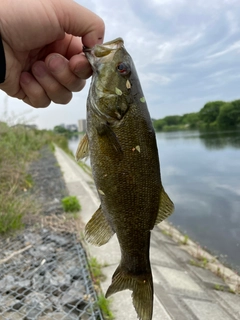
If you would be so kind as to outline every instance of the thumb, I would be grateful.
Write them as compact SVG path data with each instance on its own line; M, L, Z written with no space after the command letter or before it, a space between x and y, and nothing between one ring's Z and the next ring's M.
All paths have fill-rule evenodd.
M56 9L58 13L58 18L62 28L66 33L71 34L75 36L81 36L83 44L88 47L92 47L96 44L100 44L103 42L105 26L103 20L98 16L86 8L80 5L73 1L57 0Z

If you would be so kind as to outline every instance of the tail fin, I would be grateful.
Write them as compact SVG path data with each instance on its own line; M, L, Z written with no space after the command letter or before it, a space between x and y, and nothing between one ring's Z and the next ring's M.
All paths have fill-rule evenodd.
M133 300L133 304L140 320L151 320L153 311L153 284L151 271L150 273L138 276L134 276L126 273L121 270L121 265L116 270L114 274L112 279L112 283L109 287L106 293L106 298L115 293L124 290L128 289L133 291L132 296Z

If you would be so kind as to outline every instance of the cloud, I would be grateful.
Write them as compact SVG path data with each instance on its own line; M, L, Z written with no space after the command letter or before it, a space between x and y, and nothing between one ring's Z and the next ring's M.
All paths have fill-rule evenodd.
M105 40L109 41L120 36L124 39L126 48L131 55L135 63L149 108L152 117L157 118L172 114L181 114L198 111L207 101L220 100L231 100L239 98L239 83L240 66L239 62L240 46L239 36L240 30L239 20L240 12L240 0L198 0L194 1L184 0L133 0L129 1L123 0L121 2L109 0L81 0L77 2L95 12L104 19L106 26ZM85 117L85 104L87 96L88 87L75 95L71 103L66 106L59 106L53 105L46 109L32 112L38 116L37 123L42 127L51 127L65 121L76 124L76 118ZM14 99L9 99L9 106L14 109L25 109L25 105Z

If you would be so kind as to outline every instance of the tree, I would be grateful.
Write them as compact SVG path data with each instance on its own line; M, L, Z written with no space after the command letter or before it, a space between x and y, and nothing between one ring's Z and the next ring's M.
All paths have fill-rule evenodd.
M153 125L156 131L161 131L166 124L167 123L163 120L165 119L157 119L159 120L154 120L153 123Z
M187 125L191 128L196 128L198 126L199 118L199 113L198 112L194 113L184 114L182 117L182 121L181 121L183 125Z
M221 106L219 114L217 118L217 123L219 127L224 128L235 128L239 123L240 125L240 100L237 100L232 102L226 103L225 104Z
M212 101L214 102L209 102L205 104L203 108L200 110L199 115L199 119L205 123L205 124L209 125L215 121L216 121L217 118L219 114L220 108L226 102L222 101Z
M165 121L166 125L170 126L173 125L177 125L181 123L181 119L182 117L178 115L173 115L171 116L167 116L164 118L162 119Z

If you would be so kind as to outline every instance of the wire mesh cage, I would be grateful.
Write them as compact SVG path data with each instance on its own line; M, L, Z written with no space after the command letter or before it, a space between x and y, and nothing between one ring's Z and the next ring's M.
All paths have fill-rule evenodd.
M22 233L13 238L3 238L0 242L0 320L20 319L29 320L37 319L42 320L54 319L59 320L63 319L68 320L73 320L77 319L86 320L103 320L102 315L97 303L97 296L91 278L85 252L74 233L65 231L54 231L49 228L44 227L34 231L27 229Z

